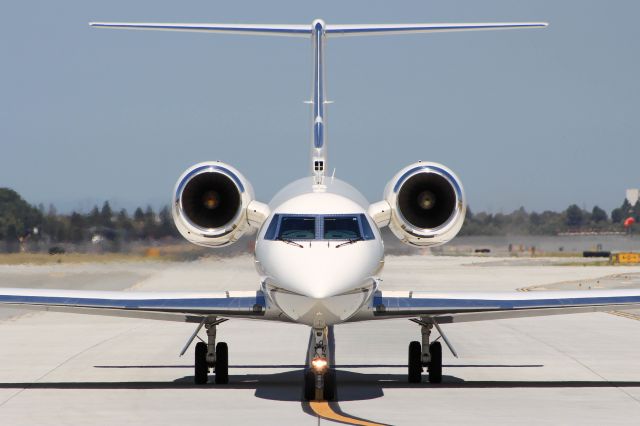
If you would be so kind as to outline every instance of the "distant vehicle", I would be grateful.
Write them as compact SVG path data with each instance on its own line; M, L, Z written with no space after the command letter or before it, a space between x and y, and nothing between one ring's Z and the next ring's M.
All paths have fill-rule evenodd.
M66 251L63 247L59 246L51 246L48 251L49 255L53 255L64 254L66 253Z
M250 183L236 168L218 161L203 162L190 168L178 179L173 195L173 218L182 235L195 244L216 247L232 244L251 228L258 229L255 251L255 264L260 278L258 283L246 283L251 290L214 293L111 292L37 289L0 289L0 302L37 309L197 323L197 327L183 349L183 354L202 328L206 329L209 341L196 344L194 377L197 384L207 383L210 368L215 372L215 384L228 383L228 348L225 342L216 342L216 327L228 319L245 318L305 324L310 327L307 369L304 382L305 399L330 399L334 397L335 377L329 354L328 327L348 322L408 318L420 327L421 339L408 345L408 382L420 382L425 367L431 384L442 381L442 350L440 341L430 340L434 326L455 356L455 351L439 325L447 323L600 311L640 306L640 290L541 291L537 292L442 292L384 291L379 277L384 264L384 251L379 229L388 225L398 239L409 245L425 247L446 243L458 233L465 218L466 202L461 181L449 168L433 162L416 162L400 170L387 184L382 201L371 204L352 186L327 174L324 53L326 39L334 37L544 27L545 23L331 25L316 19L309 25L166 24L156 23L93 23L97 27L286 36L311 39L314 59L310 175L285 186L268 205L256 200ZM372 92L371 107L375 107L376 93Z

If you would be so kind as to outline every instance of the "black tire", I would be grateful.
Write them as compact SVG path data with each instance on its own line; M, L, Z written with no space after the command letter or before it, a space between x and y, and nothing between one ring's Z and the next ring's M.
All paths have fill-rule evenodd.
M306 370L304 376L304 397L305 401L311 401L315 400L315 376L312 370Z
M216 352L215 375L215 384L227 384L229 379L228 378L228 345L224 342L219 342L216 346Z
M325 373L324 378L324 401L332 401L335 399L336 387L336 375L335 370L330 369Z
M442 347L440 342L434 342L430 344L430 361L428 367L428 379L430 383L442 383Z
M194 380L195 384L200 385L206 384L208 380L208 375L209 369L207 365L206 357L207 353L207 345L202 342L198 342L195 347L194 372Z
M421 352L421 343L417 341L413 341L409 343L408 356L408 383L420 383L422 379L421 377L422 373Z

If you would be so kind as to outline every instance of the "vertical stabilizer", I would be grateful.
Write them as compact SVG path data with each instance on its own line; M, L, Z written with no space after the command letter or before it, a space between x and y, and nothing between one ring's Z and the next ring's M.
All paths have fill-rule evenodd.
M314 75L312 99L312 141L311 170L315 179L315 184L322 184L324 179L326 167L326 120L325 111L326 97L324 75L324 52L326 28L324 21L320 20L315 20L312 25L312 41L314 61Z
M317 19L310 25L277 25L253 24L179 23L138 23L116 22L94 22L89 24L94 27L125 29L193 32L277 36L311 38L314 58L314 76L312 98L312 131L311 172L317 185L323 183L327 166L326 116L325 109L327 103L325 89L324 54L326 38L349 36L392 35L448 32L506 29L537 28L547 27L547 23L539 22L486 23L451 23L383 24L367 24L327 25L323 20Z

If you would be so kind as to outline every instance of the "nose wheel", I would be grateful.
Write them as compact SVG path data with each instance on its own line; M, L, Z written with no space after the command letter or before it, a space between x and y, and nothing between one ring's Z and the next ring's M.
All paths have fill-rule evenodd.
M304 399L307 401L319 400L330 401L335 399L335 389L336 385L335 374L335 370L331 369L327 370L324 374L319 375L309 368L305 373L304 382ZM318 380L322 380L320 384L321 389L319 394L315 393L318 385Z
M335 399L336 379L335 371L329 364L328 328L325 325L312 328L309 342L308 355L308 361L304 376L304 399L307 401L317 401L321 400L328 401Z

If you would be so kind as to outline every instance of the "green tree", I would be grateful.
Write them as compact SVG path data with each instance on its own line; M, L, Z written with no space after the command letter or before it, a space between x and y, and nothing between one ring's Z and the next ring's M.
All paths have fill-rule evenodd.
M82 242L85 237L85 231L86 223L84 217L80 214L74 211L70 217L70 221L69 238L71 242L78 243Z
M572 228L576 228L581 227L584 223L585 219L585 215L582 209L574 204L569 206L565 212L566 221L566 225Z
M633 208L630 204L626 198L625 198L622 204L619 208L614 209L611 213L611 219L614 224L621 224L628 217L633 214Z
M0 239L4 240L18 238L23 236L30 235L35 227L40 227L43 220L42 213L32 206L27 203L17 192L8 188L0 188Z
M630 210L630 216L635 217L633 218L637 221L635 222L640 222L640 201L638 201Z
M601 208L597 206L594 206L592 210L591 216L591 220L595 223L599 223L606 222L608 219L607 213Z
M100 211L96 204L86 218L86 222L89 226L93 226L93 227L101 225L100 224L101 217L100 215Z
M157 222L156 215L151 206L147 206L147 207L144 213L144 220L143 233L142 238L146 239L151 238L156 238Z
M135 222L144 222L144 214L143 210L139 207L134 211L134 215L133 217Z
M113 225L112 221L113 217L113 212L108 201L105 201L101 209L100 214L100 222L101 226L106 227L112 227Z
M164 237L177 236L177 230L175 226L171 212L168 206L165 206L159 213L159 218L160 222L158 232L158 237Z

